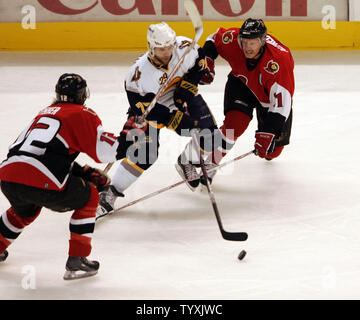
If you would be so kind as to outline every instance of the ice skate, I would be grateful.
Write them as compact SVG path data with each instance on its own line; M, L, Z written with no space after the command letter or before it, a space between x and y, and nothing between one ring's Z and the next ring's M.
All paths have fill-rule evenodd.
M96 220L100 218L105 216L114 211L114 205L117 197L124 197L124 193L118 192L114 186L110 185L104 191L100 193L99 205L98 206L96 214Z
M73 257L69 256L69 257L66 264L66 271L63 278L65 280L71 280L83 278L92 276L96 274L97 274L99 267L100 266L98 261L93 261L88 259L84 257Z
M1 254L0 255L0 262L2 262L6 260L8 255L8 251L6 250Z
M178 158L177 162L175 165L176 169L180 175L184 180L187 180L196 177L198 174L196 168L196 166L190 163L182 163L181 158L181 154ZM199 184L199 179L195 179L197 180L187 181L186 183L191 190L195 191Z

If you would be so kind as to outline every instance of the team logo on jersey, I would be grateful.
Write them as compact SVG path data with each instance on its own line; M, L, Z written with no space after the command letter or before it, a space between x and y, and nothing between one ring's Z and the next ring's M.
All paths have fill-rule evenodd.
M158 79L160 85L162 85L167 81L168 77L167 73L164 73L159 79L159 81Z
M131 80L131 82L136 81L138 81L140 79L141 75L141 73L138 66L137 66L135 70L134 74Z
M222 40L224 44L227 44L233 41L233 35L232 31L228 31L224 33L222 37Z
M207 68L207 64L206 59L202 59L198 62L199 68L200 66L200 71L201 71Z
M267 65L264 69L266 71L271 74L274 74L278 72L280 68L279 64L276 62L272 60L270 60Z

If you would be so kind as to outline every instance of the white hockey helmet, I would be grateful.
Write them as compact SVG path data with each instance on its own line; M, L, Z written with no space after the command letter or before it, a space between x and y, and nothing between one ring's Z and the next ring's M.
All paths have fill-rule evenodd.
M157 47L161 48L169 46L175 46L176 42L176 34L174 30L170 28L170 27L167 23L163 22L156 24L151 24L149 27L147 32L147 36L148 46L152 54L153 54L153 50Z

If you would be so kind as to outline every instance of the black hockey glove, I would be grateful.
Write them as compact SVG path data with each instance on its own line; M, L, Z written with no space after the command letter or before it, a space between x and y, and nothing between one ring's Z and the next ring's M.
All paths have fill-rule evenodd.
M180 110L184 112L186 111L184 105L185 103L189 103L193 97L197 94L198 90L198 86L184 79L180 81L180 82L175 90L174 95L174 102L176 107Z

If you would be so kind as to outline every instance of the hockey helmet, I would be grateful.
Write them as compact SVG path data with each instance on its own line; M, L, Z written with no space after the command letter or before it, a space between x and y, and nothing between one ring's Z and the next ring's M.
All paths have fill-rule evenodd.
M155 24L151 24L148 29L147 32L147 36L148 46L151 52L152 51L157 47L161 48L169 46L175 46L176 44L176 34L174 30L166 23L164 22L160 22L162 23Z
M247 39L252 39L259 38L262 43L265 43L265 39L267 34L267 29L262 19L256 19L248 18L243 24L240 29L239 34L239 38L242 39L242 38Z
M80 75L71 73L66 73L61 75L56 85L55 89L58 101L74 103L82 105L85 101L90 96L86 81Z

